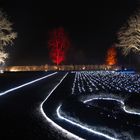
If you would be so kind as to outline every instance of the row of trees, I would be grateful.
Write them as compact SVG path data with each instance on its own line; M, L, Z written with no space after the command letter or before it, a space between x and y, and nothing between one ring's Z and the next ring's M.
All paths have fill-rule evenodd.
M125 56L126 56L131 52L135 53L140 54L140 10L137 10L133 15L129 17L128 21L121 27L117 34L117 40L118 42L114 44L116 45L108 49L106 59L106 64L111 65L115 65L117 62L116 55L116 51L115 49L116 47L121 49L122 50L122 54Z
M122 26L117 35L118 42L112 47L108 49L106 59L106 64L110 65L114 65L117 64L117 53L115 47L121 48L122 50L123 55L127 56L130 52L131 51L136 53L140 53L140 11L136 11L134 15L133 15L128 19L127 23ZM58 65L64 61L65 60L67 51L70 46L70 43L68 35L66 33L63 28L59 28L54 30L50 33L50 38L48 44L50 51L50 57L54 63Z
M106 64L111 65L115 65L117 62L117 55L115 47L120 48L121 48L123 54L124 56L128 55L132 50L132 52L140 54L140 10L136 11L120 29L117 34L117 38L118 42L112 47L108 49L106 59ZM64 60L65 56L65 51L61 51L63 50L67 50L68 47L69 49L69 41L68 37L64 31L64 29L60 28L55 30L54 30L51 35L52 37L49 42L49 46L51 47L50 55L54 63L58 64L62 62Z
M48 43L49 48L50 52L50 57L53 63L57 64L58 65L64 61L66 56L67 51L70 46L70 43L68 35L66 33L63 28L59 28L51 31L49 35L50 37ZM0 11L0 65L3 65L8 57L8 53L5 52L5 47L13 44L14 38L15 40L17 36L17 32L13 32L12 24L13 26L12 22L9 21L6 14L4 12Z
M140 53L140 10L138 10L135 14L130 17L127 22L119 31L117 35L118 42L115 46L122 49L122 53L127 56L130 52L131 51L135 53ZM48 44L50 51L50 57L54 63L58 65L58 64L62 63L65 59L65 56L67 51L70 46L69 38L68 37L63 28L59 28L55 30L53 30L50 34L50 38L48 42ZM13 40L17 37L17 33L13 31L12 25L13 25L8 19L6 14L4 12L0 11L0 64L4 64L6 59L7 57L8 59L8 55L5 51L5 47L13 44ZM107 54L108 56L107 61L108 65L109 63L111 64L110 59L113 63L114 64L116 60L114 59L113 61L113 57L111 53L115 53L116 52L112 49L110 49ZM115 56L116 58L116 54L112 54Z

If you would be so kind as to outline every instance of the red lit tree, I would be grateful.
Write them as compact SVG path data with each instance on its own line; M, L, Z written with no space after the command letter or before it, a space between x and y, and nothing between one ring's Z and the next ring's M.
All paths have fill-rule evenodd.
M115 47L110 47L112 48L109 48L107 52L106 63L108 65L115 65L117 62L117 53Z
M64 60L65 62L66 56L67 51L70 46L70 43L68 35L67 35L62 27L61 27L53 30L52 31L49 35L50 35L49 42L48 40L48 44L50 51L50 58L52 59L53 63L57 64L58 65L62 63Z

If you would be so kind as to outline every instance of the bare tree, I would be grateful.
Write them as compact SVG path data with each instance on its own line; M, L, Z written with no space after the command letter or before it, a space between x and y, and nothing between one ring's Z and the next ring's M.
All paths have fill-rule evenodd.
M130 52L131 51L135 53L140 53L140 10L136 11L138 12L134 12L136 13L130 17L127 22L120 30L118 33L118 40L119 42L118 41L117 47L121 48L124 55L128 55Z
M7 53L6 54L4 50L5 46L11 45L13 44L13 40L17 37L17 33L13 32L12 23L8 20L7 16L4 12L0 11L0 64L4 64L5 63L5 59L8 58L8 54Z
M8 58L8 54L3 51L0 51L0 64L4 64L5 63L5 59Z

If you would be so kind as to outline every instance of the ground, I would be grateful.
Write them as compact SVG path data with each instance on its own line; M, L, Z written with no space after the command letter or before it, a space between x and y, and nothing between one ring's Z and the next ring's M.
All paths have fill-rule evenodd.
M29 72L5 73L0 75L0 113L1 111L0 120L0 124L1 136L5 138L24 139L88 139L133 139L139 139L140 137L139 133L140 127L140 115L139 104L140 98L139 94L140 88L140 74L129 74L110 71L79 71L77 72Z

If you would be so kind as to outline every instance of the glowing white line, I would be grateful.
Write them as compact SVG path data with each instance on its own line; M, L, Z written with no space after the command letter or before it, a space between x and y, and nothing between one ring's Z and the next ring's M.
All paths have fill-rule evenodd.
M91 102L89 101L96 100L109 100L116 101L122 104L123 106L124 104L125 103L121 100L112 98L98 97L94 97L96 98L89 99L84 101L84 103Z
M68 73L60 80L60 81L53 89L46 98L41 104L40 107L40 111L46 120L53 126L57 129L62 130L60 131L67 134L67 136L77 139L82 140L84 139L74 134L63 128L51 120L45 113L43 109L43 105L48 99L54 91L62 82L67 75ZM96 131L81 125L71 121L72 120L69 120L60 115L59 111L61 106L61 104L57 109L56 111L59 118L64 120L83 129L98 135L102 136L111 140L116 140L118 139L109 136L100 132ZM124 104L124 102L120 100L116 99L117 101L121 103L122 104ZM109 98L105 98L109 100L110 99L115 100L115 99Z
M0 93L0 96L4 95L11 92L26 86L34 83L44 79L51 76L56 74L58 72L55 72L51 74L45 76L32 81L28 82L16 87L10 89Z
M94 98L83 101L85 103L89 102L93 100L99 100L97 99L102 100L111 100L116 101L122 104L122 106L121 106L124 111L129 114L140 115L140 113L133 111L135 110L130 110L126 109L126 107L123 101L118 99L110 98L103 98L101 97L97 98L98 97Z
M52 124L52 126L59 130L61 130L62 133L66 133L67 135L67 136L80 140L85 140L83 139L78 136L77 136L74 134L66 130L51 120L45 113L43 109L43 105L48 99L55 90L62 82L64 80L68 73L66 73L60 81L52 90L42 103L41 102L40 108L39 108L41 113L47 121L51 124Z
M112 137L97 131L91 129L79 124L68 119L60 115L60 111L61 105L57 108L57 114L59 118L68 122L81 128L82 129L83 129L89 132L93 133L97 135L102 136L108 139L113 140L119 140L117 139Z
M124 107L123 105L123 110L127 113L136 115L140 115L140 113L133 111L127 110L125 105Z

